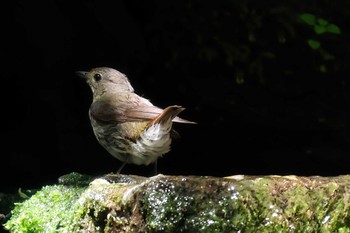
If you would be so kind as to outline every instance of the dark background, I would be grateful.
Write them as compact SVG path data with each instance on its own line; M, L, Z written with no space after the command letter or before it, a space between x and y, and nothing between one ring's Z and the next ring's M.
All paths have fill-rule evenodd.
M152 100L154 104L161 107L177 104L187 108L180 116L199 123L197 125L175 125L175 129L180 133L181 138L173 142L173 150L158 161L158 169L160 173L172 175L196 175L227 176L236 174L257 175L317 175L328 176L348 174L350 169L349 92L349 15L350 2L323 0L314 3L293 0L271 1L250 1L246 0L216 1L183 0L171 1L128 1L96 0L80 1L42 0L38 1L14 1L2 9L1 74L1 191L9 191L55 183L58 177L74 171L92 175L100 175L116 171L121 163L108 154L98 143L93 134L87 114L92 98L91 91L85 82L74 75L76 70L88 70L94 67L105 66L116 68L128 76L137 93ZM301 20L300 16L306 12L340 27L341 33L317 33L313 26ZM154 167L128 165L122 172L127 174L151 175ZM307 42L311 39L320 42L320 47L312 48Z

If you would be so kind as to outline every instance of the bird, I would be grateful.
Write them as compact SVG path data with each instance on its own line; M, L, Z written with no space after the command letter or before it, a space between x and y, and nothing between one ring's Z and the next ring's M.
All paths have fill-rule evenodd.
M172 139L180 136L173 128L173 123L196 124L196 122L190 121L177 116L186 108L179 105L171 105L163 109L154 105L147 99L135 93L126 75L113 68L107 67L92 68L90 71L77 71L76 74L84 78L92 90L92 103L89 109L89 116L92 128L99 144L109 152L114 157L123 162L117 172L118 175L126 164L147 165L154 163L157 168L157 159L170 151Z

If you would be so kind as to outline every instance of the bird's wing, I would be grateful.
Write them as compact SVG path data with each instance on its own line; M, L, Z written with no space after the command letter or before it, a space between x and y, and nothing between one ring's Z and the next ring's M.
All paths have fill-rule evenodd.
M158 107L151 105L138 105L134 107L126 110L124 113L128 118L128 119L141 120L151 120L153 121L158 119L158 117L164 115L166 110L167 111L173 107L177 109L182 109L177 114L183 110L185 109L179 106L170 106L168 107L164 110ZM172 121L174 122L183 123L195 123L176 116L177 117L174 117Z
M112 100L114 98L101 98L100 100L94 101L90 108L90 112L93 117L101 121L109 122L113 122L148 121L153 120L159 116L164 110L151 104L149 101L141 97L136 101L128 102L127 104L122 102L122 103L115 104ZM173 120L174 122L185 123L195 123L190 121L183 119L179 117L175 117Z
M90 111L91 116L97 120L105 122L124 122L128 120L126 116L123 113L123 112L122 108L116 108L116 106L110 101L100 100L96 100L98 101L94 101L90 107L89 113Z

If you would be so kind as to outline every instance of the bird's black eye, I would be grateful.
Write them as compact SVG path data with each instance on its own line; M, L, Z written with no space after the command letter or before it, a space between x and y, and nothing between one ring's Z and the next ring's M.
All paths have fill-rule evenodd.
M93 77L96 82L100 81L102 78L101 74L97 73L96 74L95 73Z

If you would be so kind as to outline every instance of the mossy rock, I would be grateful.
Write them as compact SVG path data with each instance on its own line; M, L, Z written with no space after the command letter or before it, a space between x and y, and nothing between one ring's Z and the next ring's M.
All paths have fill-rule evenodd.
M254 177L236 176L223 178L211 177L177 176L166 176L160 175L148 178L136 176L118 175L111 174L100 178L93 179L74 173L59 179L60 183L56 185L46 186L22 203L18 203L12 212L12 217L5 224L5 228L13 232L192 232L313 232L350 232L350 213L349 209L350 197L350 176L328 177L315 177L277 176Z

